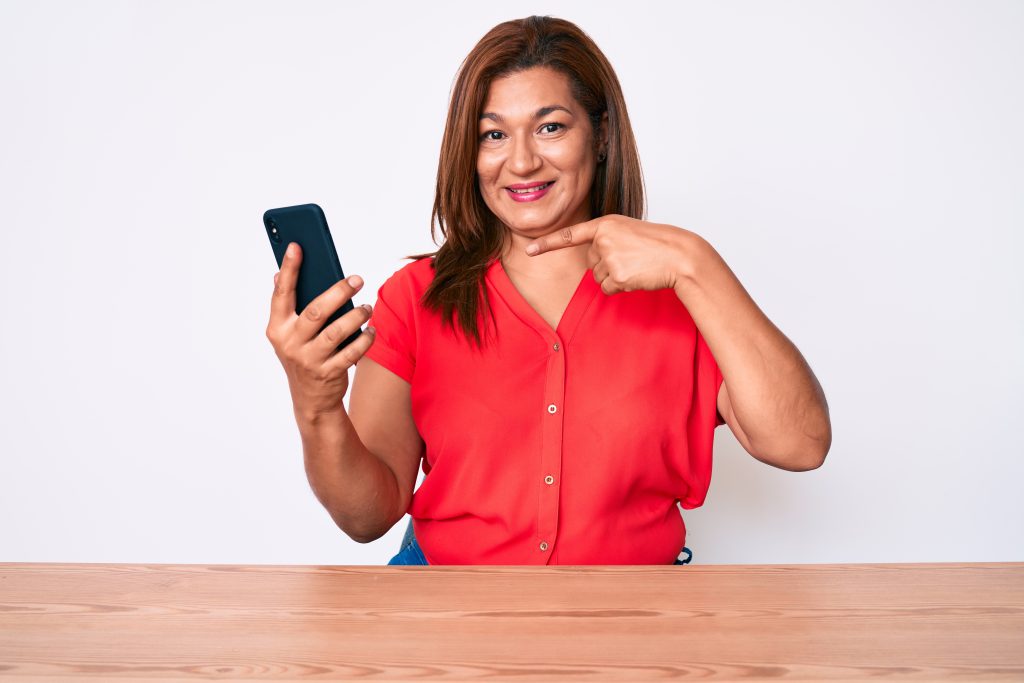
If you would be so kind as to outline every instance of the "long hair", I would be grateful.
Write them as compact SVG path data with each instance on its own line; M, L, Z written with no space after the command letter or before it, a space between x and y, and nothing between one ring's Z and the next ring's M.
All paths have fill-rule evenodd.
M424 306L440 313L444 322L454 330L457 324L467 338L482 347L481 324L493 317L484 281L487 265L501 254L505 228L485 203L479 189L476 170L479 120L492 80L534 67L546 66L566 75L575 99L586 112L596 134L603 114L608 114L608 144L606 162L598 163L591 191L591 218L612 213L642 219L645 213L644 186L639 158L621 87L612 66L591 38L574 24L565 20L542 15L497 24L478 42L461 64L453 87L440 154L431 224L432 236L439 250L412 258L433 257L434 279L422 297Z

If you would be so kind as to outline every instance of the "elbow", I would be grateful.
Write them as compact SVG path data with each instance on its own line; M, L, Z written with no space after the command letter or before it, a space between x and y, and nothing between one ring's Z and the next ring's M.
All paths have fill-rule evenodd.
M820 435L814 439L815 447L812 451L814 458L812 462L817 463L810 469L815 469L821 466L824 462L832 444L832 433L830 417L829 418L827 406L826 406Z
M820 445L802 454L801 462L804 464L796 471L808 471L817 469L823 465L830 447L830 441L822 445Z
M832 443L832 435L831 420L828 406L822 394L816 429L806 435L810 443L807 454L810 465L807 469L816 469L823 465Z
M797 461L802 464L800 468L794 471L809 471L821 467L824 463L831 446L832 438L830 424L826 424L826 428L820 436L810 437L806 439L803 445L797 452Z
M815 470L823 465L831 446L831 429L829 428L817 436L803 435L796 439L792 439L753 449L751 453L755 458L765 463L784 470L796 472Z
M343 524L335 517L335 523L342 531L354 541L361 544L368 544L378 540L386 535L404 515L404 512L401 516L371 521L365 520L360 523L351 520Z
M390 528L384 529L375 529L371 530L367 529L346 528L339 525L342 531L354 541L361 544L368 544L380 539L385 535Z
M822 466L831 447L832 439L831 421L828 412L827 406L823 405L817 420L812 428L805 429L799 438L798 442L793 444L791 457L800 465L793 471L808 471L816 469Z
M350 519L342 519L332 510L328 508L331 517L337 527L346 535L354 541L361 544L369 544L381 538L392 528L389 526L383 528L378 525L370 525L364 522L360 522Z

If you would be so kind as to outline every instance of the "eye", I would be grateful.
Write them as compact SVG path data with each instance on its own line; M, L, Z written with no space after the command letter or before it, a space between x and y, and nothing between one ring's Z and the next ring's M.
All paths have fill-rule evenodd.
M496 141L502 139L499 137L491 137L494 136L501 136L505 135L500 131L496 130L492 130L486 132L481 135L480 139L484 141Z
M565 128L564 124L551 122L553 123L545 123L541 128L541 132L553 133L558 132L558 130Z

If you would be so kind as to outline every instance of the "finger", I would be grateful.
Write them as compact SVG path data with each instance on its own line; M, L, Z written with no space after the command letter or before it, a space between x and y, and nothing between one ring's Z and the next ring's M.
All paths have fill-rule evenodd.
M344 304L350 300L354 294L360 290L364 283L361 277L357 275L352 275L345 279L340 280L311 301L302 311L295 323L295 335L300 342L305 343L317 336L327 319Z
M610 276L606 276L601 282L600 284L602 291L607 295L612 295L621 291Z
M368 304L364 304L341 316L320 332L315 342L318 348L318 355L325 360L336 350L338 345L350 336L369 320L372 314L372 307Z
M333 355L324 363L323 368L327 371L336 370L346 371L360 360L375 340L376 332L374 328L368 326L354 341Z
M588 243L592 241L597 231L597 219L567 227L533 241L526 247L526 253L532 256L554 250Z
M280 270L275 277L275 287L271 305L271 324L281 324L295 315L295 290L299 268L302 258L301 249L297 243L289 243Z
M592 271L594 279L599 283L601 283L609 277L610 271L607 265L603 262L599 262L594 265Z

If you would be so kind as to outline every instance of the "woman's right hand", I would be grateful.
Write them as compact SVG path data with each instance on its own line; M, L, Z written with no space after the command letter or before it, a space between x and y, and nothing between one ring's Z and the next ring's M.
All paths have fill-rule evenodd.
M362 357L375 340L374 328L369 327L344 349L336 351L337 345L348 337L370 318L373 309L367 304L356 307L320 331L324 322L363 286L362 278L354 275L340 281L311 301L299 316L295 312L295 289L302 257L299 244L290 243L280 270L275 276L275 288L271 303L270 319L266 334L287 374L296 415L316 416L343 410L342 400L349 386L348 369Z

